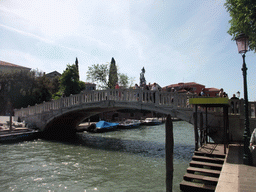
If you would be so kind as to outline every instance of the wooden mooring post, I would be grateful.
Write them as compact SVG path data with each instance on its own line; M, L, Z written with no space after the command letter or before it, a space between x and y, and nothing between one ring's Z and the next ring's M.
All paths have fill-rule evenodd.
M173 176L173 147L174 143L173 134L173 124L172 122L171 115L168 115L166 121L165 127L166 135L165 145L166 153L166 192L172 192Z
M197 151L199 146L198 145L199 142L197 141L199 140L198 137L199 139L198 133L197 118L197 105L195 105L195 110L193 114L194 122L194 128L195 142L195 151Z

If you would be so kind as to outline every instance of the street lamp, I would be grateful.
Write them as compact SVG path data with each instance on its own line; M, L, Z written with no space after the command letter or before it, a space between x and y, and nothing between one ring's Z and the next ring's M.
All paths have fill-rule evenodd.
M244 112L245 116L244 125L245 126L244 131L243 140L244 138L244 146L243 163L247 165L252 165L252 158L251 153L249 149L250 134L249 123L248 104L247 85L247 69L245 61L245 55L248 50L249 39L246 35L242 33L243 34L237 35L239 36L235 38L238 49L238 51L241 55L242 53L243 63L242 69L243 73L244 92Z

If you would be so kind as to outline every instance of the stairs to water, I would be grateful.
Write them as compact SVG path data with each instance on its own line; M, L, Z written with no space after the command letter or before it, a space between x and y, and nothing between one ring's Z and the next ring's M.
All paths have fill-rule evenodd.
M184 175L183 180L180 184L180 190L186 192L196 191L199 192L214 192L217 185L218 181L221 171L225 158L225 154L217 153L209 153L197 151L195 151L191 161L188 168L187 169L187 173Z

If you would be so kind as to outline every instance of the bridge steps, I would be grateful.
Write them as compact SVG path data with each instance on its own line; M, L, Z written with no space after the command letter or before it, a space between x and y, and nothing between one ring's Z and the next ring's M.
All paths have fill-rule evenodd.
M186 192L196 191L201 192L214 192L217 185L218 181L221 171L225 158L225 154L223 153L211 151L206 152L202 150L199 149L199 151L195 151L191 161L188 168L187 169L187 173L184 174L183 180L180 184L180 190ZM220 146L223 147L223 145Z

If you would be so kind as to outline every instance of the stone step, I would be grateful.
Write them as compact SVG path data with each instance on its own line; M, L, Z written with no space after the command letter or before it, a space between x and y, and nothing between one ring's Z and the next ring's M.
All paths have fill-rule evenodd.
M195 150L194 155L203 156L212 157L221 158L225 159L226 155L221 153L208 153L197 151L196 152Z
M215 187L218 181L218 178L214 177L207 176L203 175L196 174L186 173L184 176L184 180L188 181L192 181L196 180L209 183L215 185Z
M194 155L192 158L192 160L199 161L201 161L213 163L223 164L224 163L224 159L223 158L213 157L202 156Z
M209 185L201 183L196 183L183 180L180 184L180 190L186 192L213 192L215 191L215 185Z
M198 161L193 161L193 159L190 163L190 166L195 167L202 167L206 166L212 169L214 169L221 170L222 168L222 164L211 163Z
M212 176L219 177L219 176L221 172L222 171L216 170L208 169L193 167L188 167L187 170L188 173L194 173L198 172L199 173L208 174Z

